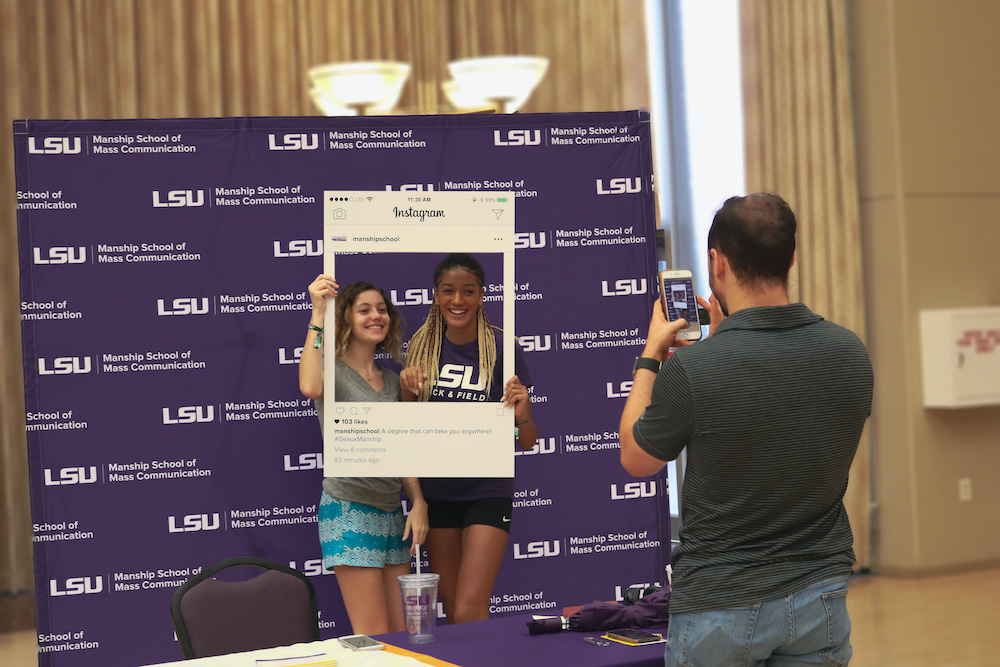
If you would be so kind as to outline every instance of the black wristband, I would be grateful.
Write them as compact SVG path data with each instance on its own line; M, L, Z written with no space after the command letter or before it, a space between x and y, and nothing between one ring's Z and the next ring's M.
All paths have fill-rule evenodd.
M637 357L633 369L633 378L639 369L646 369L658 374L661 364L661 362L655 359L647 357Z

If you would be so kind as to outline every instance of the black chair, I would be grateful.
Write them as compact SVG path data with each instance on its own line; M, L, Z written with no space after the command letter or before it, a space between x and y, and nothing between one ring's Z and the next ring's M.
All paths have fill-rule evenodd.
M318 610L315 590L308 578L297 570L263 559L252 557L234 557L211 565L179 587L172 597L171 614L177 637L185 659L205 657L319 640ZM224 569L248 565L265 571L249 579L237 581L221 581L213 576Z

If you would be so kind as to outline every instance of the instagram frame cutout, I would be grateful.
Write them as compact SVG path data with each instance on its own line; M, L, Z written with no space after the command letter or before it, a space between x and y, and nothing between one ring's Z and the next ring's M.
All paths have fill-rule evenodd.
M502 299L500 304L502 308L502 383L514 375L514 194L509 192L447 192L325 191L324 196L324 272L343 284L363 279L385 290L399 278L385 273L386 254L412 259L421 253L438 258L453 252L502 257ZM324 475L334 477L514 477L514 413L501 402L344 402L335 400L334 303L327 306L324 366ZM436 258L419 278L424 290L405 290L408 298L423 302L418 320L408 307L405 340L421 325L428 311ZM337 275L337 255L349 254L352 269L350 277ZM365 253L372 253L372 276L357 270L365 265ZM501 278L487 274L487 284ZM378 358L379 366L393 366Z

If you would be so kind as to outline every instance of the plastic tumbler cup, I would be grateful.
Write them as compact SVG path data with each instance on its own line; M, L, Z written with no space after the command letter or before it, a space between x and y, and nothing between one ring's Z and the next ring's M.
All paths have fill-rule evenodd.
M398 579L401 591L405 621L410 643L419 644L434 642L434 628L436 624L437 592L439 579L439 575L435 573L399 575Z

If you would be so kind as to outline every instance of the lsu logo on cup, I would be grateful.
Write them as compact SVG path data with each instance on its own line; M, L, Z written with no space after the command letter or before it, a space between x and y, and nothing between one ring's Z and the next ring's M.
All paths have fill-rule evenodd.
M532 146L541 144L541 130L512 129L504 131L497 128L494 132L494 146Z
M527 559L560 556L560 544L559 540L549 540L547 541L537 541L527 543L526 547L523 551L520 543L515 543L513 555L515 559Z
M273 241L274 257L280 258L311 256L322 256L324 253L324 245L322 239L310 240L304 239L290 240L285 244L278 240Z
M38 371L40 375L57 375L80 374L86 374L91 372L91 359L89 356L81 357L62 357L56 358L51 362L51 366L46 358L38 358Z
M313 452L311 453L302 453L297 457L297 461L293 462L292 455L285 454L284 458L284 471L322 470L323 466L323 452Z
M170 425L177 424L206 423L214 421L214 405L206 406L188 406L177 408L176 416L171 413L171 409L167 407L162 408L163 423Z
M90 466L88 467L74 467L60 468L57 477L53 477L53 470L47 467L44 471L44 482L46 486L63 485L91 484L97 482L97 466Z
M632 279L622 279L614 281L613 288L609 285L609 280L602 281L602 297L612 297L647 294L648 285L646 278L636 279Z
M160 191L153 190L152 195L153 207L199 207L204 205L204 190L174 190L168 191L163 196Z
M611 178L607 186L604 185L603 179L596 179L597 195L612 195L638 193L641 191L641 181L639 177L633 178Z
M209 313L209 302L208 298L177 298L173 300L168 308L165 299L157 299L158 316L203 315Z
M103 592L103 577L99 575L91 577L78 577L68 578L62 581L54 579L50 580L49 592L52 597L92 594Z
M319 148L319 135L314 133L313 134L299 133L286 133L281 135L275 134L268 134L268 146L270 151L288 151L315 150Z
M423 594L421 595L411 595L405 596L403 604L408 607L427 607L430 603L430 598L429 594Z
M515 448L514 456L524 456L555 453L556 449L556 437L542 438L537 439L535 444L529 450L521 450L519 447Z
M655 480L631 482L625 484L620 492L617 484L612 484L610 488L611 500L623 500L653 497L656 495L656 491Z
M206 531L218 530L221 524L219 512L210 514L196 514L184 515L179 524L177 516L168 516L168 529L170 533Z
M35 137L28 137L28 150L29 154L45 154L49 155L62 154L66 155L71 154L78 154L82 152L81 139L78 137L47 137L43 139L39 148Z
M86 262L87 255L85 246L77 247L62 247L54 246L48 248L47 253L43 255L42 248L38 247L33 247L34 263L42 265L73 264L81 264Z
M542 232L533 232L515 233L514 249L534 249L546 247L546 235L544 231Z

